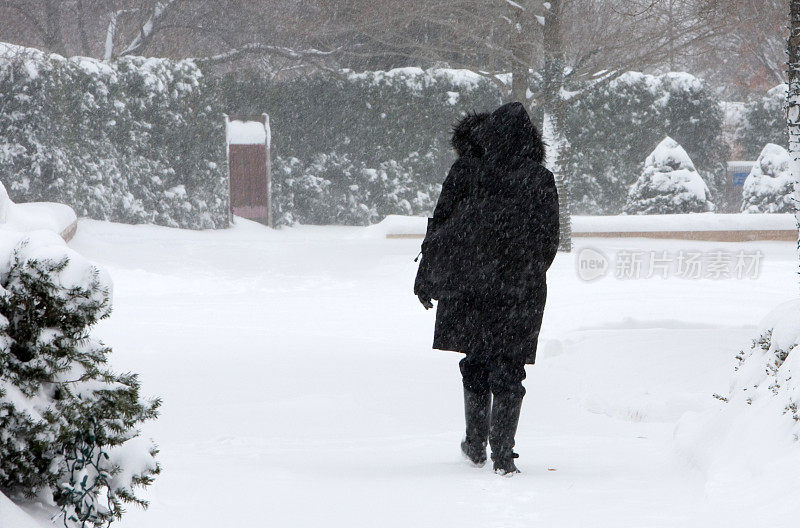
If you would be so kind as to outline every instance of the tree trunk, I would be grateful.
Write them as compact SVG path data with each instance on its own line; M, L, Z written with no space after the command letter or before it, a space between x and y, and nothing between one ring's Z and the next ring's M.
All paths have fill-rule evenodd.
M787 96L787 124L789 132L789 150L792 161L792 172L795 182L794 194L795 198L796 216L799 231L798 240L798 255L800 259L800 0L790 0L790 33L787 46L788 60L788 72L789 86Z
M564 81L564 51L561 22L561 0L550 0L550 7L547 11L543 33L544 62L543 81L538 100L538 107L535 111L543 130L548 129L551 142L549 156L554 163L550 165L555 175L559 198L560 241L559 250L569 252L572 247L572 239L568 175L561 170L557 162L558 152L553 151L558 149L562 142L559 138L559 119L564 109L561 91Z
M521 32L523 27L523 10L515 8L513 18L515 25L510 33L510 46L512 57L511 71L512 75L512 83L510 97L511 101L521 102L527 107L529 87L530 87L530 65L531 53L523 43Z
M61 4L60 0L46 0L44 7L44 13L45 17L44 24L43 43L46 49L54 53L66 56L66 51L61 28Z
M522 103L528 108L528 92L530 84L530 75L528 69L518 65L515 65L512 70L512 84L510 96L512 101L517 101Z
M77 12L77 21L78 29L81 45L81 53L85 56L91 56L91 49L86 31L85 18L85 8L82 0L77 0L76 8Z

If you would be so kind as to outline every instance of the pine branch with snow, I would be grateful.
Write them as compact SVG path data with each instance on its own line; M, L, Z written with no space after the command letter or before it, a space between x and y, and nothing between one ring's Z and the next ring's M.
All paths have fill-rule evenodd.
M110 349L90 335L91 326L109 316L111 308L111 285L108 275L65 246L60 237L39 232L28 234L6 231L0 235L0 249L6 255L0 268L0 447L0 490L11 496L35 498L59 509L62 522L68 528L105 526L122 515L125 503L146 504L137 494L136 488L149 485L161 469L154 457L157 451L151 443L138 437L140 423L157 417L160 400L145 401L140 396L140 384L135 374L116 375L105 366Z

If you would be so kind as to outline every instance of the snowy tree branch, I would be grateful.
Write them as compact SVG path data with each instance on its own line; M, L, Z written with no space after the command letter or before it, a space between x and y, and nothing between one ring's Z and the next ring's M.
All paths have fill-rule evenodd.
M216 55L194 59L199 65L210 65L233 61L238 59L245 55L252 54L261 54L272 55L294 60L320 59L329 57L340 50L324 51L315 49L295 50L291 48L280 46L270 45L259 43L250 43L243 46Z
M114 40L118 23L119 17L125 14L136 12L136 10L128 9L124 9L111 12L108 26L106 32L103 60L108 61L113 58Z
M132 55L142 51L154 36L160 22L181 0L166 0L164 1L156 2L152 14L141 26L139 31L136 36L118 56Z

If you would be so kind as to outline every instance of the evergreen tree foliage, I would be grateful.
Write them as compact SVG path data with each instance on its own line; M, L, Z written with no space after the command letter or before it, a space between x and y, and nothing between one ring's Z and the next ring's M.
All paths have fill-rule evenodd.
M610 83L590 88L567 107L559 122L561 132L567 141L560 153L561 170L569 175L573 214L618 214L623 210L629 188L643 172L641 162L661 139L668 135L689 146L692 159L698 160L698 168L710 177L708 181L715 201L721 203L728 149L722 137L723 115L718 101L707 83L686 73L670 73L658 76L629 72Z
M743 195L742 211L750 213L795 213L794 186L794 180L791 170L791 161L788 151L779 145L768 144L763 149L744 184Z
M449 144L450 127L464 111L492 110L502 102L501 93L489 79L465 70L404 68L385 72L341 73L277 80L252 75L204 77L193 62L129 57L107 63L81 58L68 59L27 50L20 54L0 57L0 124L6 132L0 139L0 169L5 172L11 197L19 201L53 200L71 204L80 215L131 223L147 222L189 228L226 227L229 217L222 114L270 113L273 135L272 151L278 170L290 170L290 183L276 182L275 217L296 221L359 223L377 221L385 211L430 214L438 189L455 157ZM575 213L620 213L628 189L641 172L641 160L658 139L668 134L691 147L691 154L708 177L711 190L716 197L728 151L720 137L721 111L706 84L684 73L656 77L629 72L610 84L588 90L559 117L559 131L566 140L557 171L570 180L571 207ZM361 173L375 169L378 182L395 181L401 186L380 197ZM321 204L323 194L340 202ZM293 194L281 197L276 193L291 188ZM531 83L541 82L539 75L531 75ZM350 197L350 185L360 190Z
M424 184L411 167L420 166L420 160L413 158L404 164L392 160L381 163L373 168L367 166L363 161L353 162L346 156L336 153L316 154L308 163L295 158L278 158L273 166L274 205L276 224L283 225L292 223L366 225L379 221L389 214L411 215L419 212L433 210L441 186L433 183Z
M85 58L66 59L24 48L5 48L0 56L0 124L0 172L14 201L55 201L71 205L80 216L130 223L147 223L190 228L216 228L228 226L227 180L221 116L208 99L202 74L192 62L130 57L107 63Z
M229 76L213 81L220 110L230 114L270 112L273 135L272 151L277 158L272 170L275 187L274 217L284 222L337 223L362 224L381 220L385 214L431 215L442 182L455 158L450 142L451 127L465 111L489 111L502 104L501 93L491 81L466 70L403 68L386 72L344 73L340 76L324 75L276 82L256 75Z
M160 469L155 459L156 448L139 437L138 424L156 417L160 401L145 401L140 398L140 384L135 374L115 374L105 366L110 349L90 335L90 327L111 313L111 285L106 275L65 246L59 237L38 232L28 235L6 231L0 237L0 249L6 257L0 261L0 491L9 495L41 499L61 509L60 521L68 528L105 526L122 515L125 503L147 504L136 495L135 487L149 485Z
M706 212L714 209L713 203L709 200L710 192L685 150L672 138L666 137L646 159L643 173L630 189L625 209L626 214L669 214Z
M412 157L424 165L412 167L422 183L441 183L455 157L449 144L451 127L465 111L490 111L502 103L500 92L492 82L481 76L465 70L401 68L396 70L359 73L345 71L339 76L330 73L282 81L266 79L257 75L229 76L214 81L221 111L231 114L269 112L274 137L272 146L275 156L286 158L294 157L309 163L315 155L333 153L362 161L369 167L375 167L389 159L402 163Z
M749 160L756 159L764 146L769 143L780 145L784 148L788 147L789 138L786 123L786 108L787 84L781 84L772 89L763 96L755 98L747 103L743 112L742 123L737 135L737 142L742 146L742 157Z

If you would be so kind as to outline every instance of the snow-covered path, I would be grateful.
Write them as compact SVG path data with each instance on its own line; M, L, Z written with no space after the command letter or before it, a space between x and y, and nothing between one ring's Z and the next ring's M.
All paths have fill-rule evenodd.
M717 244L644 240L580 240L609 254L619 249L760 249L765 255L761 277L756 280L620 280L610 277L588 284L577 279L573 255L559 254L549 277L550 293L538 365L528 368L527 392L517 443L523 475L508 479L464 465L457 450L463 427L458 355L430 349L434 312L424 311L410 292L419 240L384 240L366 228L304 227L271 232L248 222L223 232L198 232L82 221L71 246L109 269L115 282L115 312L97 331L114 350L113 367L140 372L146 394L164 397L163 416L144 431L160 444L163 472L149 494L153 504L147 513L132 508L120 526L151 528L249 526L672 527L753 526L781 525L780 497L747 493L747 483L710 481L676 450L672 434L682 413L718 404L710 395L726 390L735 352L747 345L761 316L796 293L794 249L790 243Z

